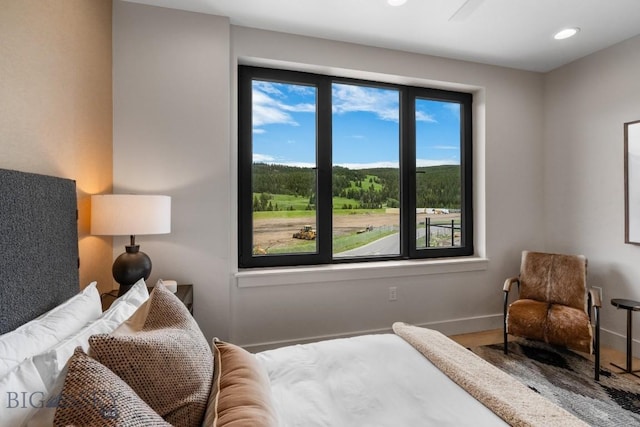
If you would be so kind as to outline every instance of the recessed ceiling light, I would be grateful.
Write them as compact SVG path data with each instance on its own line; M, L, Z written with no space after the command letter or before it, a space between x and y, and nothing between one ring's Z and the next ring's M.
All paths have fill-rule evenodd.
M387 0L387 3L392 6L400 6L406 3L407 0Z
M559 40L569 38L577 34L580 30L577 26L572 28L567 28L562 30L558 32L554 35L554 39Z

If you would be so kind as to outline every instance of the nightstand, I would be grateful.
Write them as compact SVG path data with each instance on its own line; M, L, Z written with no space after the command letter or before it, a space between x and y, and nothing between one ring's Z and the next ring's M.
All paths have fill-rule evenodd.
M175 294L183 303L187 308L193 316L193 284L182 284L177 286L177 290ZM153 287L148 287L149 292L153 291Z
M191 314L193 315L193 286L194 285L190 284L177 285L177 291L175 294L185 305Z
M633 370L632 337L632 311L640 311L640 302L627 299L612 299L611 304L617 308L627 310L627 333L626 340L627 338L626 347L626 368L613 363L610 364L624 371L621 373L628 373L637 377L640 377L640 376L635 373L639 370Z
M192 315L193 313L193 284L183 284L177 286L177 291L175 294L184 304ZM109 307L117 297L115 293L113 293L118 291L110 291L112 292L105 293L101 295L102 303L103 307L103 311L107 310ZM154 289L152 287L148 287L148 291L150 292Z

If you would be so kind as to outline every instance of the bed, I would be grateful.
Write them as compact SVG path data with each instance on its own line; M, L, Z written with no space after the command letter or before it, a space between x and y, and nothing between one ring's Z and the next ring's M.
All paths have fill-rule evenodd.
M217 340L207 342L192 316L175 296L160 285L150 295L142 280L104 312L98 307L100 299L94 282L79 291L75 183L71 180L0 169L0 272L0 334L0 391L3 398L0 425L140 425L282 426L414 426L585 425L580 421L436 331L399 323L393 324L393 333L338 339L287 347L251 354L236 345Z

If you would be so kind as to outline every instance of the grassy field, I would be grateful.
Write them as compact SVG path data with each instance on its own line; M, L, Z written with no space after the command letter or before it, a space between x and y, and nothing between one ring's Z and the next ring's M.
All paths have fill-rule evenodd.
M253 212L253 250L255 254L283 253L292 252L315 252L315 246L313 242L293 238L294 234L307 226L317 228L316 211L265 211L267 212ZM332 225L332 244L336 247L335 252L350 249L367 243L389 234L389 230L397 230L400 222L398 212L387 212L383 209L348 209L346 210L334 210L331 214L333 218Z
M309 208L309 198L282 194L270 194L268 199L272 210L253 211L254 226L253 245L254 254L302 253L315 253L317 241L310 241L292 238L292 235L305 226L317 227L317 211ZM332 241L333 253L337 254L362 246L391 234L397 233L400 221L399 212L383 208L377 209L343 209L343 206L358 206L358 200L340 197L333 197L333 232ZM459 215L431 215L432 232L430 247L444 247L451 246L451 232L436 225L450 225L453 218L459 227ZM369 176L363 181L363 189L368 185L381 186L375 182L369 183L368 179L374 176ZM425 247L425 238L421 237L417 242L417 247ZM456 234L454 245L459 245L459 230ZM264 206L264 200L260 199L261 194L255 193L254 195ZM418 228L424 229L424 220L422 216ZM370 227L372 231L362 232Z
M365 245L376 240L398 232L397 229L388 228L386 229L376 229L372 231L364 233L354 233L333 238L333 253L336 254ZM268 252L274 254L279 253L296 253L315 252L316 248L316 241L293 240L290 245L274 248Z
M382 184L376 183L377 176L371 175L366 175L366 177L362 182L362 188L366 190L368 190L369 189L372 184L373 186L375 191L381 191L382 187ZM357 187L355 181L351 181L351 188L353 189L357 189L361 187Z
M356 200L343 197L333 197L332 201L333 203L334 211L336 208L340 209L345 205L349 206L350 205L354 208L358 207L359 202Z
M256 219L290 218L302 218L306 217L310 218L314 218L316 214L316 210L298 210L290 211L284 210L286 211L263 211L253 212L253 218ZM349 209L333 208L333 215L352 215L363 214L384 213L386 209Z
M253 219L263 219L286 218L305 218L303 217L315 218L316 212L315 210L296 210L292 211L265 211L253 212Z
M272 194L269 200L273 209L272 211L261 211L258 213L271 212L279 212L302 211L306 211L309 204L309 198L307 197L279 194ZM334 197L333 202L334 206L342 207L345 204L355 206L359 205L357 200L339 197ZM254 192L254 197L260 197L260 195Z
M305 197L289 195L281 194L273 194L270 200L275 210L276 206L278 210L287 210L291 209L304 211L309 203L309 198ZM254 197L257 196L259 197L259 194L254 194Z
M309 198L305 197L281 194L272 194L269 200L274 211L263 211L258 213L271 212L279 212L286 211L284 212L299 211L305 211L309 205ZM345 205L349 206L350 205L354 208L360 204L357 200L343 197L333 197L333 207L340 209ZM254 197L260 198L260 194L254 192Z

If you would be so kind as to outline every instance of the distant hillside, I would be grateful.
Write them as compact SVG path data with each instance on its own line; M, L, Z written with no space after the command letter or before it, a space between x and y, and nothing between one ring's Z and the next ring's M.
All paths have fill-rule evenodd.
M416 180L416 184L418 197L416 206L420 207L425 207L455 209L461 209L461 178L459 165L440 165L442 166L422 167L417 169Z
M399 207L399 172L397 168L349 169L335 165L333 169L332 190L333 196L357 201L355 208L372 209L386 207ZM314 169L279 165L273 165L262 163L253 163L253 193L269 195L280 194L309 198L309 205L315 204L315 196L313 192L315 181L315 173ZM418 196L416 206L455 209L460 208L460 167L456 165L442 165L444 166L422 167L417 169L416 179Z

